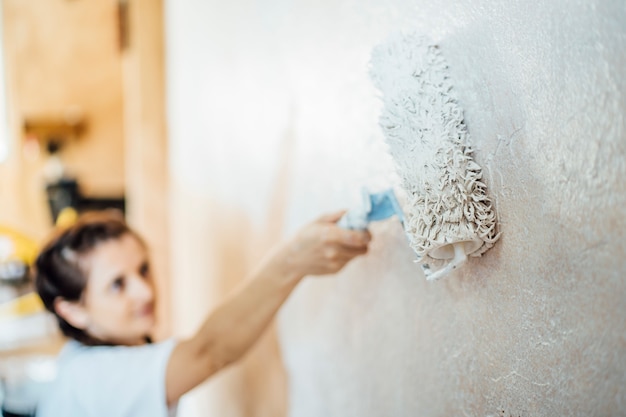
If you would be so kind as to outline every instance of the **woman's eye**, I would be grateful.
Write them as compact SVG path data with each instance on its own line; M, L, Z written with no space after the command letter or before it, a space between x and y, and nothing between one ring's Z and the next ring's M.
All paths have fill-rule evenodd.
M112 289L116 292L120 292L124 290L125 285L125 281L123 277L118 277L113 281L111 285Z
M145 263L141 265L139 272L142 277L146 277L149 275L150 271L149 264L147 263Z

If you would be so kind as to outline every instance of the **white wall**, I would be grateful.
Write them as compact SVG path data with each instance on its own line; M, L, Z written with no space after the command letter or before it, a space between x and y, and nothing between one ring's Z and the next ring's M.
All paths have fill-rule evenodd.
M277 234L289 232L318 213L353 203L360 186L395 182L377 124L380 103L367 75L370 49L395 29L420 30L441 42L475 146L475 159L484 167L487 184L498 211L502 238L492 250L443 282L426 283L397 223L375 225L371 255L350 265L337 279L310 279L298 288L280 314L280 343L289 381L288 414L293 417L324 416L574 415L597 416L626 415L626 270L624 232L626 225L626 79L626 4L621 1L549 1L495 0L434 2L401 0L231 1L178 0L167 3L168 90L173 198L174 264L181 277L174 298L183 332L195 328L201 314L230 287L217 274L224 269L222 255L242 252L250 264L263 252L258 242L268 242L266 222L274 221ZM224 415L263 415L254 408L238 406L234 373L229 383L209 389L210 409Z

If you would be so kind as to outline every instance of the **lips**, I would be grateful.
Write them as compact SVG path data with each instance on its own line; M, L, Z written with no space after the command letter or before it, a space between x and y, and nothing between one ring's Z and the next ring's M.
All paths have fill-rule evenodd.
M154 316L154 302L153 304L152 302L145 305L137 311L137 315L140 317L149 317Z

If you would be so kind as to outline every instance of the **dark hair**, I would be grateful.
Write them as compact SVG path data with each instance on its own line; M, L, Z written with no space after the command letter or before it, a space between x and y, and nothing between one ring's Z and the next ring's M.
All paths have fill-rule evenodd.
M63 334L84 344L91 345L107 344L105 342L97 340L82 330L74 327L58 314L55 309L55 301L60 298L69 301L79 301L87 284L86 272L81 264L84 257L102 243L114 239L118 239L129 233L143 243L139 235L128 226L119 212L107 211L86 213L80 216L75 224L64 229L56 231L41 250L36 260L34 269L36 289L46 308L55 315Z

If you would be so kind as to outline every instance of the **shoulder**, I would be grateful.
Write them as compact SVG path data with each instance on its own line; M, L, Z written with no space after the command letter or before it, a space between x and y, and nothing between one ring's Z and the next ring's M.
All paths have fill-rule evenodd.
M75 342L69 342L59 358L59 376L72 379L74 381L87 381L96 379L99 384L106 383L110 380L118 382L120 378L141 378L141 374L145 375L147 371L167 362L175 343L172 339L163 342L138 346L85 346Z
M43 398L41 405L42 410L72 407L83 413L89 409L106 408L115 415L117 411L110 409L118 404L136 404L143 400L160 402L163 395L161 388L165 382L165 370L172 350L176 342L172 339L163 342L134 347L118 346L85 346L73 341L67 343L58 359L57 377L53 385ZM68 411L68 415L79 415ZM46 413L40 414L45 417Z
M59 361L60 366L67 366L71 367L79 365L85 365L89 364L97 366L105 363L109 365L116 363L127 361L148 360L156 358L160 356L169 354L175 345L175 341L172 338L162 342L137 346L86 346L74 341L70 341L64 348L60 355Z
M167 359L175 344L173 340L139 346L86 346L74 341L69 341L60 354L58 361L58 378L69 377L75 380L98 377L99 381L104 376L117 372L123 372L148 366L153 366L160 360Z

